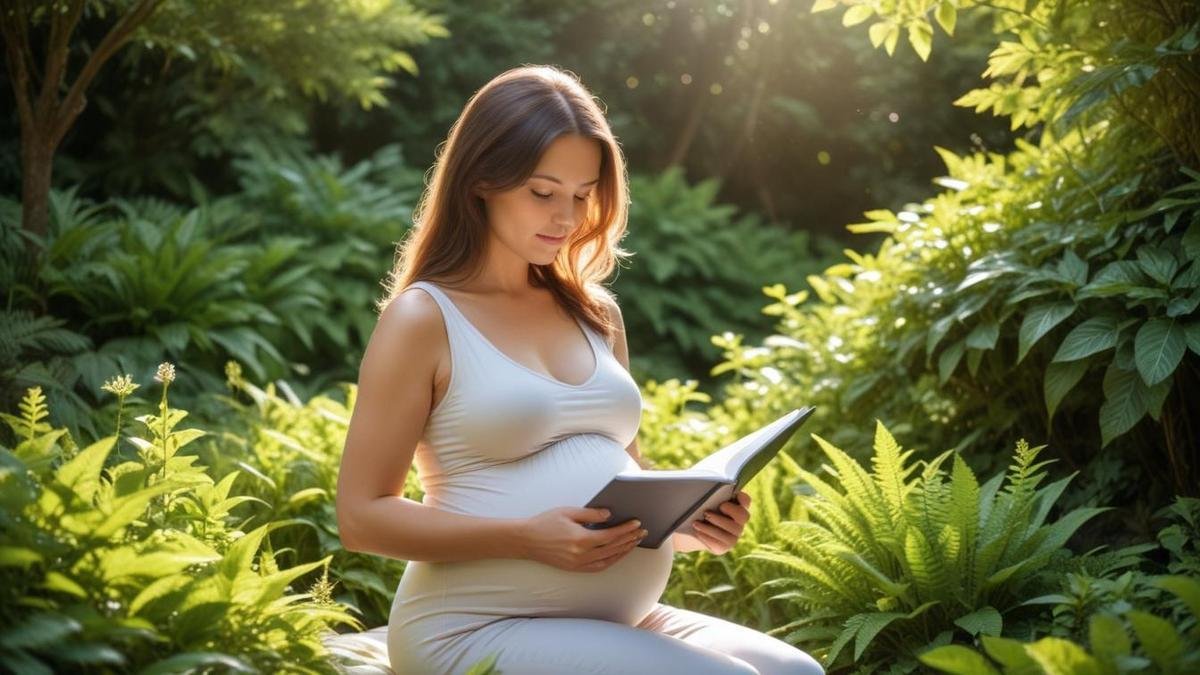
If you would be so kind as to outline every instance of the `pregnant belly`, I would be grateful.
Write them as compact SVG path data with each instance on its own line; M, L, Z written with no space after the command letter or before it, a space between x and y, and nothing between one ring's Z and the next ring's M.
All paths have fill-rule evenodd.
M602 619L634 625L647 615L667 587L674 551L668 538L658 549L636 547L607 569L596 572L572 572L532 560L497 559L445 562L409 562L401 581L393 611L393 620L414 621L431 615L468 614L499 618L510 616L554 616ZM618 471L635 464L622 447L605 436L586 434L567 437L526 458L457 475L428 491L424 503L437 508L470 515L497 518L527 518L553 508L585 505Z

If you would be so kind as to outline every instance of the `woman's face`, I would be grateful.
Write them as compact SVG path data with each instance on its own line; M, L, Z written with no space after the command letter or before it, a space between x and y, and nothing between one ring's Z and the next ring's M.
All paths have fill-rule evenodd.
M598 184L601 161L601 151L598 141L573 134L558 136L548 147L529 179L514 189L483 195L492 238L518 256L535 265L547 265L553 262L559 250L570 238L586 217L588 205Z

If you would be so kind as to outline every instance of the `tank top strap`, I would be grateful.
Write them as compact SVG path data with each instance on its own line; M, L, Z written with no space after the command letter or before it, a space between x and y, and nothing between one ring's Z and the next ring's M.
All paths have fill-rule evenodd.
M409 288L418 287L428 292L438 305L441 311L449 340L452 347L460 345L464 348L470 348L471 327L468 321L459 311L451 299L437 286L432 282L420 280L409 283Z

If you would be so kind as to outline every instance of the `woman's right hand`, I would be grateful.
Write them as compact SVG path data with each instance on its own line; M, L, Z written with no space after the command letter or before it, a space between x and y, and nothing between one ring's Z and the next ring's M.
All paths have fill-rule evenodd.
M523 523L525 557L568 571L589 572L602 571L618 561L636 546L646 534L636 519L602 529L595 530L584 527L581 523L601 523L610 517L603 509L580 507L558 507L526 519Z

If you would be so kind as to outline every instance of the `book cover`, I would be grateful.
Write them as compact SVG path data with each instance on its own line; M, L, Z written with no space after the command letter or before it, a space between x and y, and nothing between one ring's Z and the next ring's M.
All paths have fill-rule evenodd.
M722 501L736 500L736 494L769 463L815 409L810 406L793 410L758 429L713 452L689 468L666 470L628 469L618 474L584 505L589 508L607 508L612 513L606 522L584 524L591 529L603 529L636 518L648 533L637 546L656 549L675 531L692 534L692 523L703 518L705 511L717 508Z

